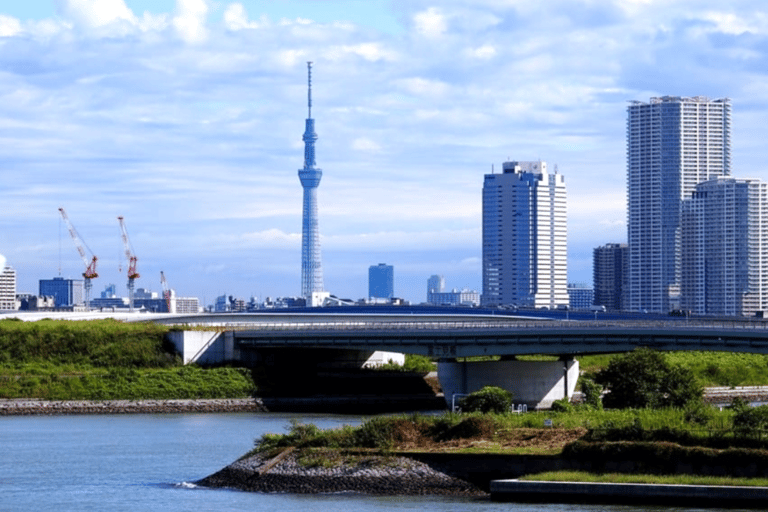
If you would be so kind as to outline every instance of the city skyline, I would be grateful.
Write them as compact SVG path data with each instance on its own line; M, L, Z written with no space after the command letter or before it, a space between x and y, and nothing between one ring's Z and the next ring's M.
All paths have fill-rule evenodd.
M334 170L324 177L319 210L325 289L339 297L365 297L369 262L385 261L397 267L396 294L415 303L425 300L424 282L435 273L459 287L481 289L481 193L483 176L507 159L544 160L563 169L568 183L568 282L591 281L593 248L626 241L626 102L668 95L731 98L733 176L768 180L762 129L768 116L767 67L768 19L764 5L757 2L605 2L601 4L553 1L543 5L497 0L429 2L344 1L208 2L201 0L66 0L26 2L0 7L0 134L0 193L5 207L0 219L0 251L17 272L19 292L35 292L39 278L82 276L81 262L58 218L58 207L65 207L78 231L99 258L99 278L94 281L94 295L112 282L125 294L117 215L126 216L142 277L135 286L160 291L160 270L180 296L197 296L209 304L217 295L296 296L301 294L301 193L294 180L301 161L306 61L315 61L316 118L322 120L322 167Z

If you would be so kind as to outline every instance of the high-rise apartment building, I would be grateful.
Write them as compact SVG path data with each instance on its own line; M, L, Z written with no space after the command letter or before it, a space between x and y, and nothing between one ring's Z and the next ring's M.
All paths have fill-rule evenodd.
M313 295L322 292L324 288L320 248L320 239L318 219L317 192L322 176L322 170L315 167L315 149L314 145L318 137L314 129L314 120L311 114L312 103L311 86L311 62L308 62L308 117L305 123L305 131L303 135L303 140L305 144L304 159L304 167L298 171L299 178L303 188L302 239L302 296L310 303Z
M546 161L518 162L504 162L502 174L485 174L483 190L483 290L482 301L484 305L510 305L553 308L569 304L567 285L567 211L565 183L562 174L548 174Z
M681 253L681 232L680 219L682 201L690 196L698 183L731 173L730 123L731 108L729 99L711 100L705 97L665 97L652 98L648 103L634 101L628 107L627 130L628 231L629 259L628 294L628 309L655 312L667 312L680 289Z
M682 234L681 307L695 314L732 316L749 315L768 309L768 184L752 179L720 178L699 183L691 197L683 203Z
M16 285L17 287L16 271L12 267L4 265L4 259L0 256L0 263L3 263L0 267L0 310L13 310L17 309L16 296Z
M369 267L369 291L368 296L371 298L379 298L390 299L394 297L394 267L383 263Z
M445 280L444 276L440 275L432 275L428 280L427 285L427 289L428 303L429 301L429 293L440 293L444 292L445 288Z
M628 264L628 245L621 243L611 243L593 249L593 270L594 304L604 306L607 310L620 311L625 309L626 291L626 280Z

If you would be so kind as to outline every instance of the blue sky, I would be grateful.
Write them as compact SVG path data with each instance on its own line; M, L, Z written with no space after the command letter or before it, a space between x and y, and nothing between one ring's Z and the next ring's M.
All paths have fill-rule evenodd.
M211 301L222 293L246 298L300 294L301 187L296 173L303 163L302 136L306 114L306 60L314 61L313 114L318 135L317 164L325 172L318 192L326 289L339 296L359 299L367 294L367 267L381 263L395 265L395 294L415 302L425 300L427 277L444 274L448 287L481 289L481 192L483 175L506 160L545 160L566 177L569 214L569 281L591 282L593 247L626 240L625 123L627 102L661 95L728 97L733 101L733 176L767 179L764 128L768 119L768 8L757 0L548 0L268 1L191 0L35 0L0 4L0 252L17 271L20 291L36 292L39 278L77 277L85 270L57 213L62 206L100 263L94 293L113 283L126 293L117 215L124 216L142 275L136 286L160 291L160 270L179 294Z

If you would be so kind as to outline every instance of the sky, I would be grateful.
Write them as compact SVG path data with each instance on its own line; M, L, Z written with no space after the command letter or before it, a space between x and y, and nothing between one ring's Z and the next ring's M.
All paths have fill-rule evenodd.
M568 196L568 281L592 283L592 250L600 245L626 241L625 123L627 102L665 95L731 98L733 176L768 179L766 128L768 124L768 5L758 0L380 0L31 0L0 4L0 252L17 271L18 292L38 293L38 279L79 278L85 269L59 213L63 206L90 254L99 258L93 296L112 283L126 296L126 262L117 216L123 216L141 275L135 286L161 292L160 271L180 296L196 296L209 305L220 295L263 298L301 295L301 186L296 172L303 166L303 134L307 108L307 61L312 61L317 166L324 172L317 196L325 289L340 297L356 299L367 296L369 265L394 264L395 295L417 303L425 301L428 276L442 274L448 288L481 290L481 193L484 174L500 170L504 160L543 160L565 177Z

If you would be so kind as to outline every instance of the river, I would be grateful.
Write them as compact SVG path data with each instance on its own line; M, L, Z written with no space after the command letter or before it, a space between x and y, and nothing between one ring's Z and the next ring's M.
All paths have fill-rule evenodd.
M360 418L346 416L231 413L224 414L126 415L38 416L0 417L0 511L7 512L40 510L73 511L218 511L274 511L321 512L418 510L422 512L450 512L457 511L496 512L570 511L575 512L604 511L629 512L669 510L692 511L696 509L653 507L554 505L524 505L492 502L486 499L431 497L376 497L347 494L333 495L270 495L198 488L190 483L222 468L249 450L254 440L267 432L284 432L292 417L324 428L360 423Z

